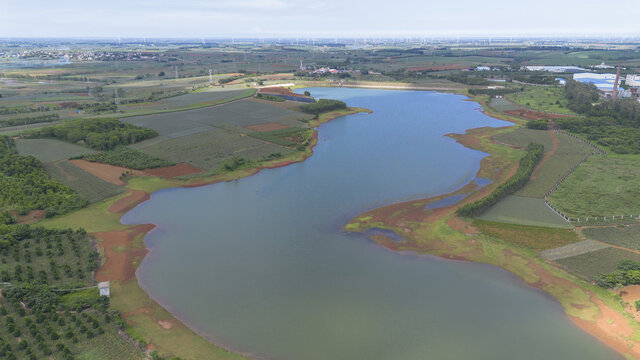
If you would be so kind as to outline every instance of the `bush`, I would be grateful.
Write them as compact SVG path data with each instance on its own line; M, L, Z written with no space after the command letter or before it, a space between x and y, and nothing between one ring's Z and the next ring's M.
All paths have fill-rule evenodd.
M533 120L526 123L527 128L531 129L540 130L547 130L548 128L548 120Z
M114 149L85 156L84 159L93 162L97 162L139 170L171 166L175 164L163 159L157 158L140 151L129 148L125 146L119 146Z

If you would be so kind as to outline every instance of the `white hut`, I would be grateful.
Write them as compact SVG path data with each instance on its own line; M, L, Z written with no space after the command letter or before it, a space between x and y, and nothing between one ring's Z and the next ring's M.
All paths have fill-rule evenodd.
M106 282L100 282L98 285L100 296L105 296L109 297L110 296L110 292L109 281L104 281Z

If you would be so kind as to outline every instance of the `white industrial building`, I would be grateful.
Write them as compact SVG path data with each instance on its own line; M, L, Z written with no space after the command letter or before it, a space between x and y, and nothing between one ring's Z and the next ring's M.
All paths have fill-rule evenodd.
M640 75L634 75L628 74L630 75L626 75L625 83L627 86L634 87L640 87Z

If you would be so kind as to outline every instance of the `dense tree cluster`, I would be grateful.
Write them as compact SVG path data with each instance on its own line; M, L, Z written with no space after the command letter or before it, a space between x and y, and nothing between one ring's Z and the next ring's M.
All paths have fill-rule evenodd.
M12 139L0 136L0 209L12 209L22 213L37 209L46 210L46 215L51 216L86 206L86 200L69 188L48 177L40 162L32 156L21 156L17 153Z
M504 197L522 188L528 181L535 167L542 158L544 151L543 145L535 143L530 143L527 152L521 159L516 173L505 182L497 187L491 194L479 200L467 204L457 209L457 215L470 217L477 216L495 204Z
M153 130L136 126L131 124L124 123L116 119L81 119L66 122L61 124L32 131L28 136L36 138L54 138L63 140L74 143L83 143L92 148L99 150L107 150L112 149L119 145L126 145L157 136L157 132Z
M635 285L640 284L640 263L629 260L624 260L619 263L615 270L609 273L595 275L594 280L598 286L608 288L612 288L620 286Z
M526 123L527 128L531 129L540 130L547 130L549 125L549 124L548 120L532 120Z
M43 123L56 121L60 118L58 114L45 114L36 116L29 117L25 117L11 118L3 120L0 120L0 127L4 127L24 125L32 124L37 123Z
M567 107L572 110L584 116L579 118L569 118L559 119L555 121L558 126L571 132L581 134L591 141L607 147L617 153L640 153L640 144L637 140L640 136L640 103L632 99L600 99L597 90L594 85L581 83L570 79L565 86L565 95L569 101Z
M483 78L479 77L475 77L467 76L459 74L453 74L447 77L447 79L451 81L460 83L468 85L475 85L480 86L489 85L490 83L489 81Z
M488 95L492 97L498 96L502 96L513 93L524 91L524 88L520 88L508 87L510 88L496 89L470 89L468 90L469 94L474 95Z
M320 99L316 102L307 104L300 106L300 109L304 112L316 115L333 110L346 109L346 103L342 101L337 100L325 99Z
M119 146L111 150L106 151L85 156L85 159L93 162L97 162L139 170L154 168L165 167L174 165L174 163L163 159L157 158L140 151L124 146Z
M558 80L553 76L546 76L537 74L535 75L526 76L522 75L517 75L513 76L513 80L519 81L527 83L545 85L554 85L558 83Z

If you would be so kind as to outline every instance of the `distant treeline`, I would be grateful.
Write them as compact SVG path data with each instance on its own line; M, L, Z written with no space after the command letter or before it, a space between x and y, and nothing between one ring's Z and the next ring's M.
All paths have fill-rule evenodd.
M70 121L57 125L31 131L27 136L33 138L55 138L74 143L82 142L93 149L102 150L109 150L114 148L119 145L127 145L159 135L156 131L124 123L116 119L79 119Z
M493 97L498 96L503 96L507 94L515 93L517 92L524 91L524 88L516 88L510 87L512 88L496 89L470 89L468 90L469 94L474 95L488 95Z
M59 120L60 117L59 114L44 114L39 116L19 118L12 118L4 120L0 120L0 127L18 126L20 125L51 122Z
M346 103L342 101L337 100L325 99L320 99L314 103L306 104L299 107L304 112L316 115L318 115L321 113L341 109L346 109Z
M490 83L489 81L483 78L479 77L472 77L459 74L453 74L447 77L447 79L451 81L465 84L470 85L475 85L480 86L489 85Z
M553 85L558 84L558 80L554 76L534 75L529 76L519 75L514 75L513 80L527 83L545 85Z
M505 196L513 193L523 187L528 181L534 169L543 156L544 150L543 145L535 143L530 143L528 147L527 152L521 159L516 173L505 182L497 187L491 194L479 200L467 204L457 209L457 214L461 216L472 217L481 215L486 210L495 204Z
M51 216L86 206L87 201L68 187L48 177L40 162L33 156L22 156L17 153L13 140L8 137L0 136L0 209L8 209L15 210L20 214L25 214L29 211L38 209L45 210L46 216ZM6 223L6 215L2 215Z
M568 108L584 116L579 118L567 118L554 120L558 126L571 132L581 134L591 141L603 146L609 147L614 152L640 154L640 104L636 99L601 99L595 86L591 84L585 84L572 80L568 80L565 86L565 95L568 100Z

